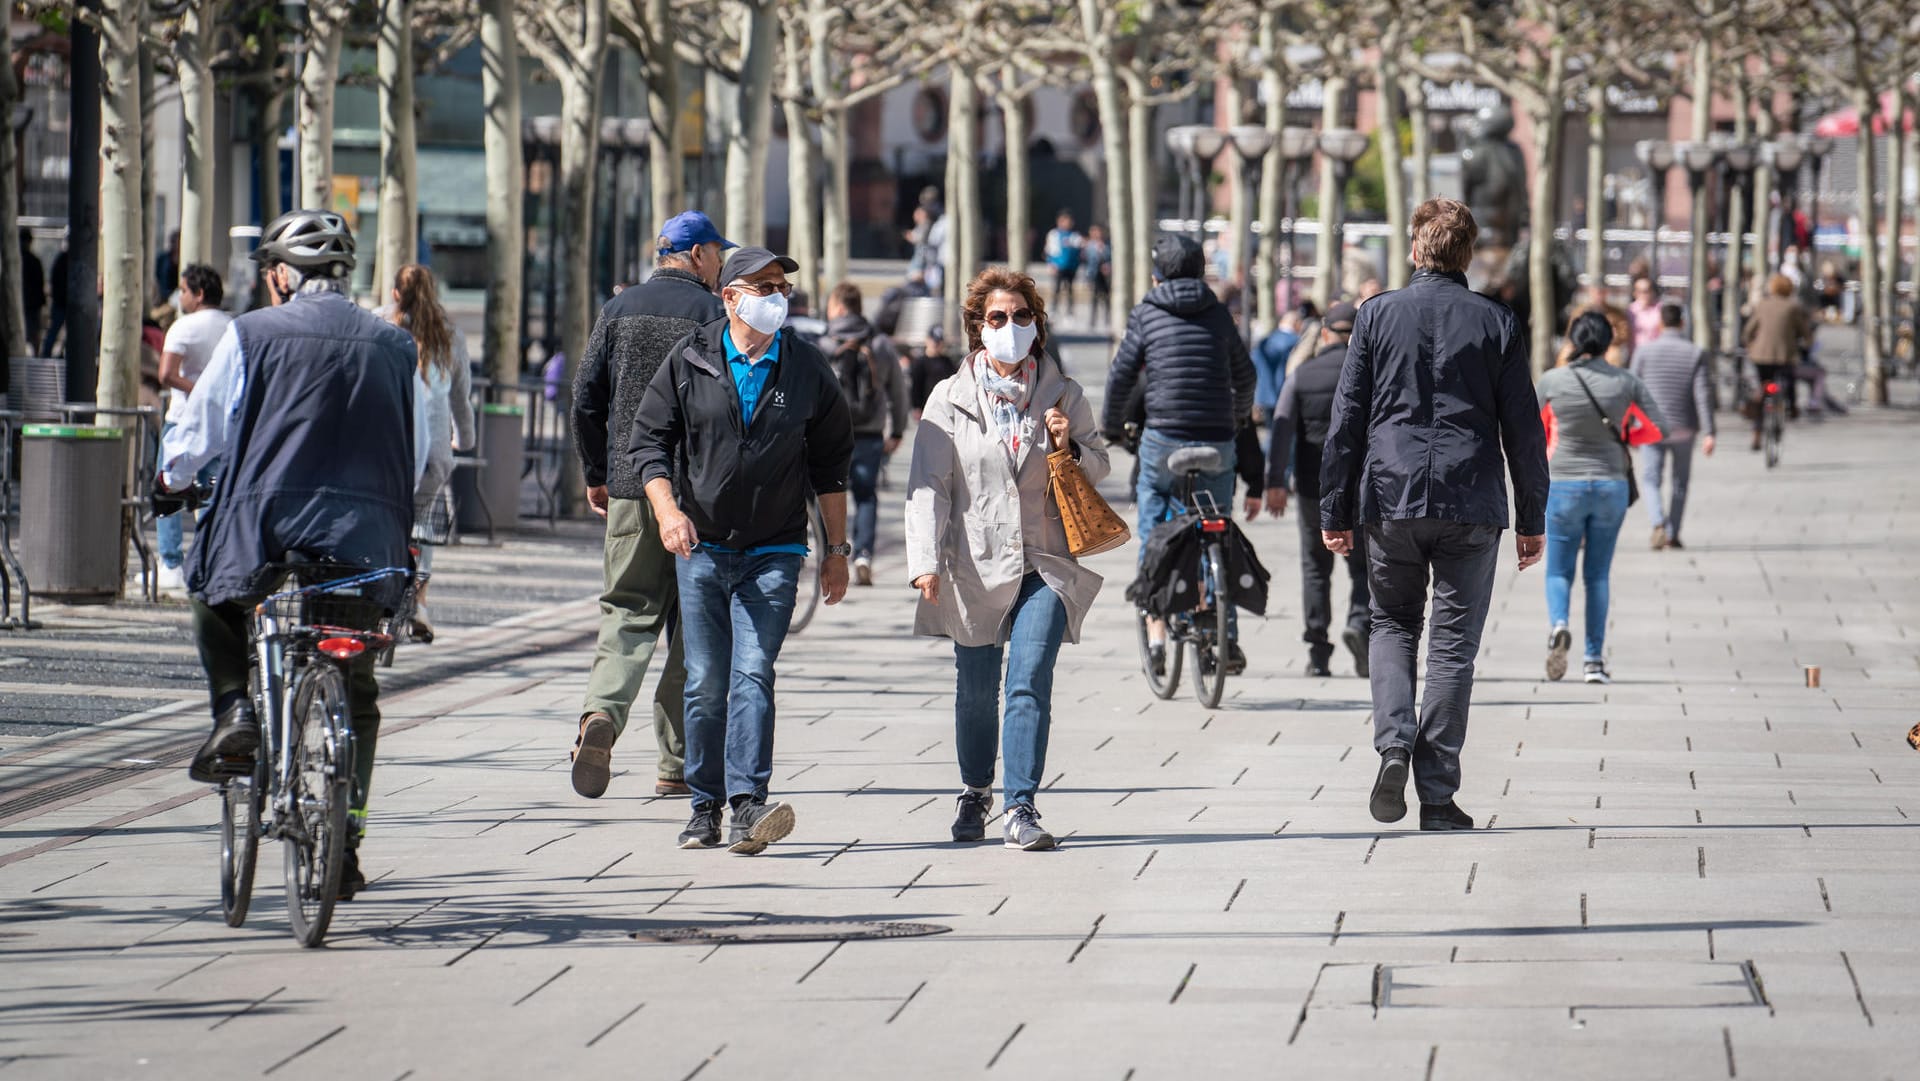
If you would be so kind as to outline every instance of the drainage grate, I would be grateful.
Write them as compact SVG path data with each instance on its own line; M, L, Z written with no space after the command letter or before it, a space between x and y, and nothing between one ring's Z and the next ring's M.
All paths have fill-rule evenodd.
M633 932L629 936L638 941L687 944L784 943L862 940L917 937L949 933L952 927L925 923L842 920L795 921L795 920L685 926Z

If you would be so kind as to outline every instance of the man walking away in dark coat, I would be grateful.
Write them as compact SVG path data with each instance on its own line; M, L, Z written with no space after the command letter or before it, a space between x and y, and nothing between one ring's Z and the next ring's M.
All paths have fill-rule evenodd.
M656 795L684 795L684 660L678 625L678 586L672 558L662 546L652 509L625 453L632 426L648 384L673 345L697 327L722 317L724 308L712 289L722 265L722 250L732 246L700 211L686 211L667 222L656 242L656 270L646 283L622 291L605 306L591 335L577 377L572 420L591 507L607 520L600 632L581 712L571 780L577 794L594 799L604 793L611 779L611 748L623 731L662 634L669 639L668 657L653 699L653 722L657 746Z
M1472 829L1473 819L1455 805L1474 669L1494 579L1498 541L1510 513L1501 471L1502 451L1513 482L1519 569L1524 570L1543 556L1548 478L1545 436L1529 371L1525 332L1508 308L1468 290L1464 274L1479 230L1469 210L1457 201L1436 197L1417 208L1412 221L1412 277L1407 288L1380 295L1361 307L1336 393L1322 469L1321 513L1324 544L1338 555L1355 550L1355 530L1364 532L1372 607L1370 678L1380 767L1369 805L1375 819L1389 823L1406 816L1404 788L1410 771L1421 805L1422 830ZM1431 581L1432 614L1425 693L1415 714L1415 665Z
M1332 620L1332 575L1335 557L1320 540L1321 469L1323 449L1331 423L1334 396L1348 352L1348 343L1357 313L1353 305L1338 302L1329 311L1321 327L1321 350L1284 383L1276 404L1267 459L1266 506L1275 517L1283 515L1288 501L1287 472L1291 464L1299 525L1305 640L1310 650L1307 674L1312 677L1330 677L1329 662L1334 650L1328 636ZM1369 598L1364 538L1358 538L1346 558L1351 590L1342 640L1352 654L1357 676L1368 677Z

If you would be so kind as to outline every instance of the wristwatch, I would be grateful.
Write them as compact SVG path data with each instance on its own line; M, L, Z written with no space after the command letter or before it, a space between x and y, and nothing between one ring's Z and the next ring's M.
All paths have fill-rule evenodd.
M851 557L854 550L850 542L825 546L825 556L837 556L845 558Z

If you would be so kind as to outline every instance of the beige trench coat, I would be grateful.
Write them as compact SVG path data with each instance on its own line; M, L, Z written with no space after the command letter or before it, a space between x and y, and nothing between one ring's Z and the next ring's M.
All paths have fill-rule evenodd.
M1067 640L1077 642L1084 618L1104 579L1079 565L1072 555L1049 489L1048 440L1042 419L1048 408L1058 408L1069 417L1071 438L1080 448L1080 466L1096 484L1109 473L1108 452L1084 393L1049 357L1038 362L1030 410L1035 436L1024 442L1017 469L984 413L970 357L956 374L933 389L915 437L905 522L909 582L929 573L941 576L938 605L920 600L915 623L916 635L948 637L963 646L1003 645L1009 637L1012 610L1029 564L1061 598L1067 611Z

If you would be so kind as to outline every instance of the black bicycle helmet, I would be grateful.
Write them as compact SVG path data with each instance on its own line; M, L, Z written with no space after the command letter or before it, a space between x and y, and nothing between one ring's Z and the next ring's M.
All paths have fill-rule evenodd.
M350 271L355 265L355 244L350 228L339 214L321 210L296 210L278 217L265 228L260 245L251 254L255 261L266 265L285 264L303 271L316 271L335 267Z

